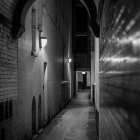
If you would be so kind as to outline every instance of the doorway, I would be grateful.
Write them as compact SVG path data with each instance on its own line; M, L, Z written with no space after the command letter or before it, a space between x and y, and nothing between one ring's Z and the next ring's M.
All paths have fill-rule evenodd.
M32 100L32 135L35 135L36 133L36 106L35 95Z
M38 129L40 130L42 127L42 110L41 99L41 95L39 95L38 104Z
M91 72L89 71L76 71L76 92L82 91L88 89L92 88L89 86L91 86L90 82L91 84Z

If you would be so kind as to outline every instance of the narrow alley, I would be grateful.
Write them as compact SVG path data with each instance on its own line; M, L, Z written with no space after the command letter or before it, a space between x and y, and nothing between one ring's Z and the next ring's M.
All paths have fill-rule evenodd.
M36 139L38 140L97 140L95 124L95 119L94 108L91 101L90 97L90 93L87 89L86 91L78 92L76 96L71 102L60 114L55 117L45 129L43 133Z
M0 0L0 140L140 140L140 0Z

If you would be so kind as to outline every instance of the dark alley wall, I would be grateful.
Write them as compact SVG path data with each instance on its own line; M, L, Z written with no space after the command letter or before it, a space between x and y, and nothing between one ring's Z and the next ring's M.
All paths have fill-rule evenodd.
M123 0L125 1L119 0L100 0L100 13L99 17L100 27L100 84L100 140L139 140L140 138L140 87L139 85L140 81L140 7L139 9L140 1L138 0Z

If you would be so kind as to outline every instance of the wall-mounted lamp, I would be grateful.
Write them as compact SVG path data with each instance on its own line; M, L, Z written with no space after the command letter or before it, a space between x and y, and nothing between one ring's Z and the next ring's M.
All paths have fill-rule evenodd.
M70 58L68 58L68 63L71 63L72 59Z
M42 48L46 46L47 42L47 38L45 37L40 37L40 41L41 45Z
M86 72L82 72L82 74L86 74Z

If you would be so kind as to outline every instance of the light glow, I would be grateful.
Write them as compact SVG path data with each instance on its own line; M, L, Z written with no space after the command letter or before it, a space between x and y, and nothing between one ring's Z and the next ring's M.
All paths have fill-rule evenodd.
M86 74L86 72L82 72L82 74Z
M68 63L71 63L72 59L70 58L68 58Z
M47 38L45 37L40 37L41 42L41 46L42 48L46 46L47 42Z

